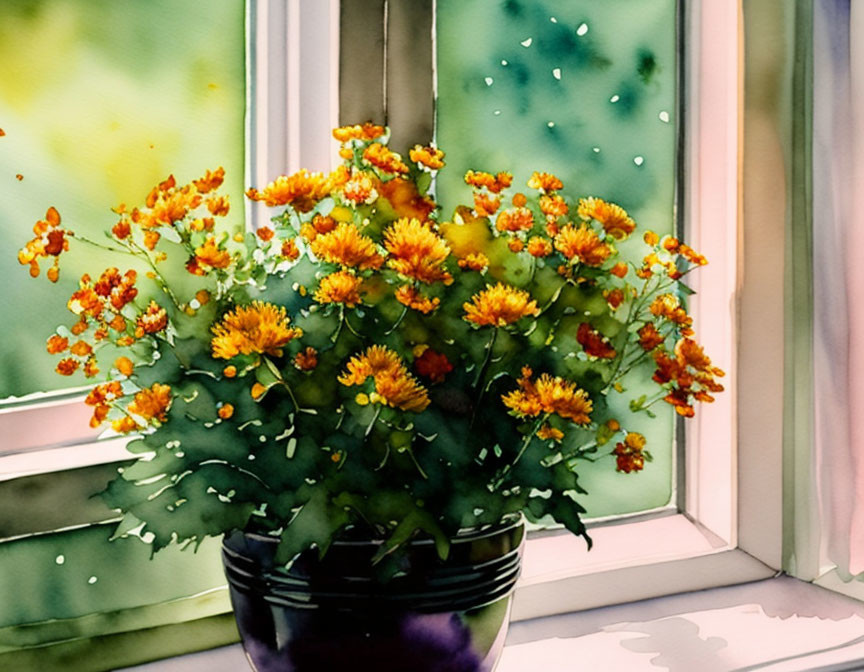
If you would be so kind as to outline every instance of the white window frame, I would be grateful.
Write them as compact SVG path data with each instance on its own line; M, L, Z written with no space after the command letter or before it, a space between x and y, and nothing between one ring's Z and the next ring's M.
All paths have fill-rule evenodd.
M687 3L688 46L685 88L687 93L685 197L688 242L709 256L710 264L698 272L692 310L700 339L717 364L727 371L726 390L712 405L703 405L689 424L685 474L687 486L683 512L653 518L635 517L592 529L596 549L586 553L583 541L568 534L541 534L529 539L523 575L517 587L513 619L518 620L761 579L774 575L780 566L782 542L782 454L783 306L782 257L779 277L774 266L760 264L742 243L746 239L741 192L743 119L741 3L695 0ZM247 0L249 45L247 51L250 113L247 117L247 184L264 185L277 175L298 169L328 170L337 158L329 130L339 122L339 0ZM123 438L96 442L86 429L89 409L67 394L32 405L0 408L0 479L127 459ZM247 211L250 227L262 224L268 215L250 204Z

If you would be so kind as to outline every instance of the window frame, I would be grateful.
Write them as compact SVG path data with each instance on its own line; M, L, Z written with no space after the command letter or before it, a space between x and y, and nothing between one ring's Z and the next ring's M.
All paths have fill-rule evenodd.
M743 98L742 4L679 0L689 36L685 71L686 112L684 203L687 241L710 255L711 263L699 272L691 306L700 339L719 365L727 371L726 390L713 405L703 406L688 428L688 446L683 467L688 486L680 509L659 517L634 516L593 528L596 550L586 554L583 541L568 534L545 533L529 538L523 575L517 587L512 619L520 620L770 577L782 566L782 476L783 286L782 269L761 267L752 231L765 222L752 223L743 200L747 185L742 135L749 120ZM402 115L388 103L386 77L406 77L396 63L424 71L420 80L434 94L434 0L376 0L279 3L247 0L247 184L261 184L300 167L327 171L337 157L328 130L339 123L359 120L344 87L351 64L370 62L344 51L358 35L380 35L384 42L367 39L380 54L381 100L367 84L365 101L397 125L396 136L430 140L422 135L434 113L423 96L415 100L417 110ZM106 462L128 459L124 439L95 440L81 395L63 393L32 404L0 408L0 479ZM429 12L430 34L386 46L388 25L409 25L415 12ZM253 228L267 221L267 213L249 202L246 222ZM367 4L382 10L384 22L375 29L378 14L362 11ZM543 562L550 556L568 560L562 567ZM339 25L351 18L351 30L340 37ZM39 441L27 437L32 427L40 427ZM782 216L768 226L782 233Z

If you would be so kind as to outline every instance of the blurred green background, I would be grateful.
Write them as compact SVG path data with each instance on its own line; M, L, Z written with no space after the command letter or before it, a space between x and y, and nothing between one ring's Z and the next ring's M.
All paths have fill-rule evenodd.
M103 255L73 241L71 252L61 258L60 282L53 286L45 277L46 263L39 278L30 279L27 267L17 264L17 251L32 235L32 225L53 205L61 214L64 225L96 239L117 220L109 208L125 201L130 207L141 204L150 188L173 172L182 184L222 164L227 170L225 190L234 206L229 219L242 222L245 86L244 0L123 0L1 0L0 17L0 126L7 134L0 138L0 278L4 285L0 302L5 330L0 345L0 399L84 384L81 373L66 379L52 372L58 358L44 352L44 342L58 324L75 321L63 308L83 271L97 274L108 265L121 266L126 260Z

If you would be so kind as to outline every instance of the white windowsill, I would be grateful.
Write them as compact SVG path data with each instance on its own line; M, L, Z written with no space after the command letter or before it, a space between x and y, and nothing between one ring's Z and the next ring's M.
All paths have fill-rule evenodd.
M531 669L546 672L571 672L575 669L634 672L664 669L709 672L784 672L864 670L864 604L786 576L770 580L688 594L682 594L513 624L498 672L524 672ZM236 645L125 669L129 672L235 672L248 667L240 645Z

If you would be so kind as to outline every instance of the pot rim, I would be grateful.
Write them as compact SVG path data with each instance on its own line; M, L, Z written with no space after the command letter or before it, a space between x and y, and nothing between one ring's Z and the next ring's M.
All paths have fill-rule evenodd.
M450 543L462 543L478 541L489 538L512 531L524 525L525 519L523 512L507 514L499 523L486 525L478 528L464 528L459 531L456 536L450 539ZM330 545L350 548L355 547L365 547L371 544L378 545L385 543L386 539L376 539L369 538L356 540L334 539ZM264 543L276 543L280 541L279 537L255 532L248 532L237 530L245 537ZM422 538L418 539L411 539L408 543L413 546L425 547L435 544L435 540L430 538ZM228 533L224 536L227 538L232 533Z

